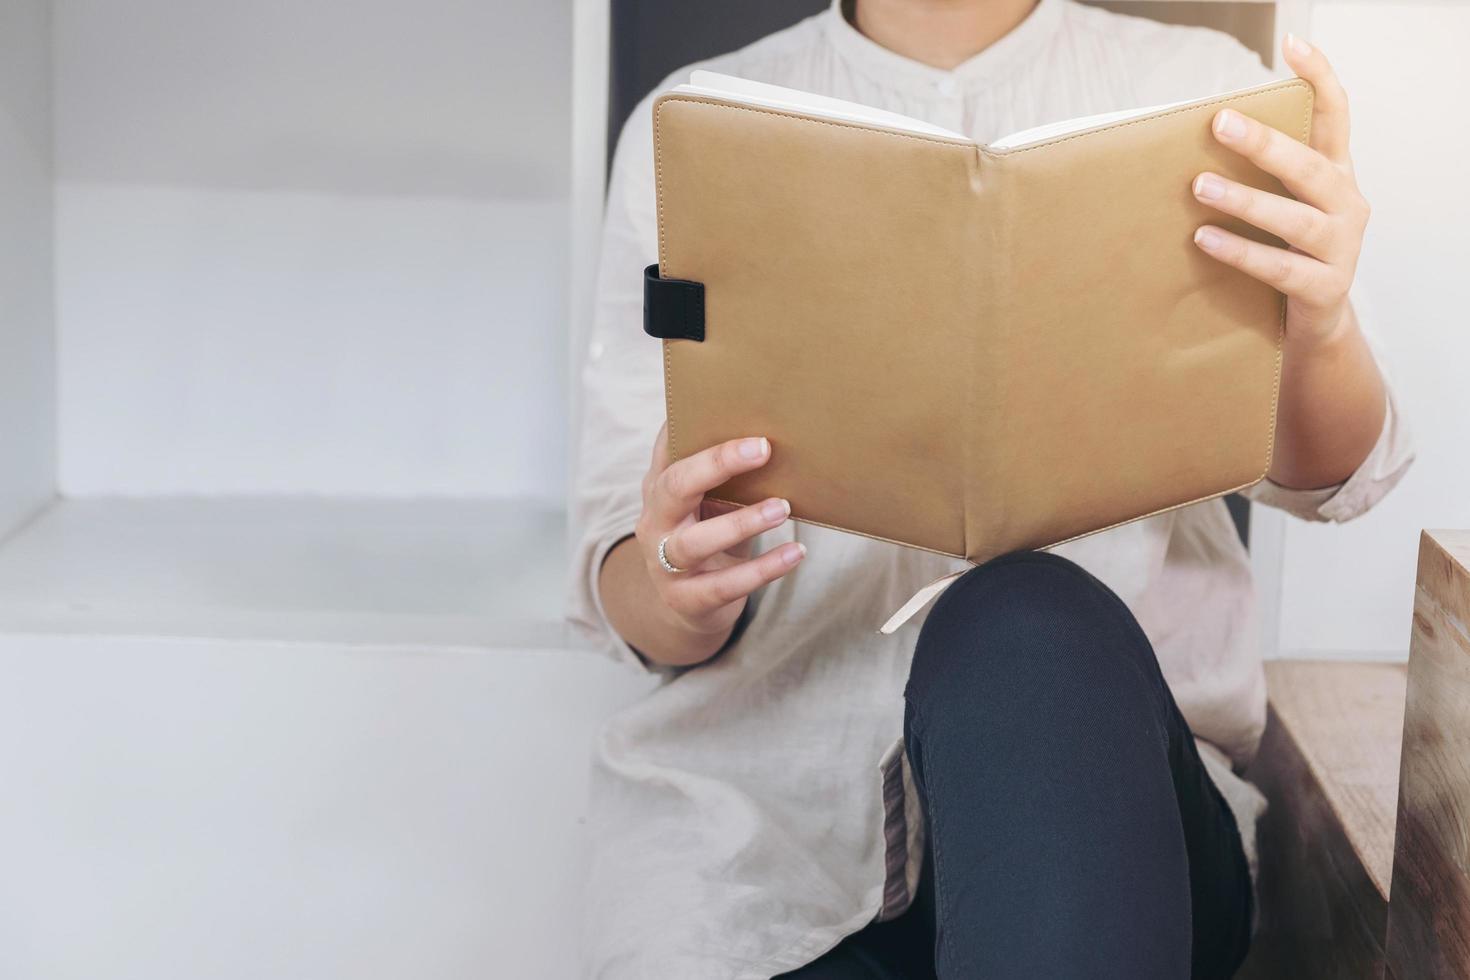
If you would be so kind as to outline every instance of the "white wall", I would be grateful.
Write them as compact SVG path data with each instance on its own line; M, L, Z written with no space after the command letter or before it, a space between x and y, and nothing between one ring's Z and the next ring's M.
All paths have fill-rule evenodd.
M65 494L281 493L559 496L564 468L570 1L320 0L311 4L69 0L56 11L57 290L60 345L60 482Z
M50 28L50 4L44 0L0 0L0 462L0 537L23 520L54 493L55 418L52 265L52 134Z
M1391 356L1398 391L1417 438L1419 459L1401 486L1369 516L1341 528L1289 523L1285 542L1280 647L1284 655L1404 656L1408 644L1418 531L1425 527L1470 527L1470 312L1465 299L1466 270L1470 268L1470 190L1463 163L1470 158L1470 135L1462 102L1470 87L1470 63L1464 48L1470 36L1470 2L1317 1L1311 37L1332 59L1350 94L1353 118L1353 152L1359 180L1374 209L1360 274L1369 295L1371 320Z

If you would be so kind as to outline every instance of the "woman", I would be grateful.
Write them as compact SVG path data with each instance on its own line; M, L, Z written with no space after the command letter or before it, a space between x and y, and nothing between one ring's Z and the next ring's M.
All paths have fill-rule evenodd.
M590 974L599 977L1227 977L1246 954L1252 914L1249 862L1261 797L1233 772L1252 757L1264 723L1265 689L1253 628L1248 560L1220 500L1157 516L1040 554L1011 555L970 572L940 598L921 627L882 637L873 628L920 585L961 566L954 560L792 521L781 499L719 514L702 500L705 492L781 452L757 433L670 464L664 440L660 352L640 331L640 269L657 258L648 101L629 119L614 162L585 392L576 510L579 530L573 615L627 662L661 676L663 684L608 723L596 751L591 821L594 839L586 939ZM1064 0L860 0L833 8L705 67L903 112L985 140L1054 119L1199 97L1267 80L1257 58L1226 36L1107 13ZM1208 255L1277 286L1289 299L1274 467L1251 498L1311 520L1346 520L1368 509L1396 482L1411 458L1406 435L1348 296L1368 211L1351 175L1346 99L1322 53L1288 38L1285 60L1318 91L1309 149L1230 111L1215 118L1215 138L1280 178L1297 200L1272 196L1202 173L1189 189L1201 203L1281 236L1291 251L1256 244L1206 224L1194 241Z

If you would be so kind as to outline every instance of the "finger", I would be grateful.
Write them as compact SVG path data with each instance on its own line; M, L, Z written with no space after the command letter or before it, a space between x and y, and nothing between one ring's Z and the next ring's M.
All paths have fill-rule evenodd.
M680 528L671 534L665 545L665 557L679 568L694 569L715 555L734 548L761 533L781 525L790 514L790 504L781 498L772 498L761 503L748 506Z
M1289 32L1283 40L1282 50L1288 64L1296 74L1311 83L1315 91L1313 105L1310 144L1330 160L1342 166L1349 165L1349 136L1350 122L1347 95L1327 59L1321 52Z
M661 425L655 441L650 469L652 473L661 473L670 466L671 459L668 444L668 436L667 421Z
M1336 257L1338 236L1334 236L1331 219L1318 209L1295 200L1237 183L1209 172L1198 175L1192 187L1195 196L1201 203L1227 214L1238 217L1323 261L1330 261Z
M671 528L696 511L705 493L739 474L761 467L770 458L770 444L764 437L752 437L727 441L675 462L660 472L653 481L646 507L658 527Z
M644 474L641 485L643 497L646 501L651 497L654 483L657 478L670 464L670 455L668 444L667 421L660 427L654 443L649 469Z
M704 573L681 581L674 586L674 601L688 612L697 614L709 612L749 595L763 586L782 577L803 560L807 552L806 546L798 542L789 542L749 560L742 561L723 569Z
M730 502L717 500L707 497L701 503L699 510L695 516L697 520L706 520L739 509L740 505Z
M1348 206L1351 188L1348 174L1321 153L1274 129L1231 109L1225 109L1216 115L1212 129L1220 143L1244 156L1262 170L1277 177L1294 196L1327 212L1334 213Z
M1327 305L1339 291L1334 286L1335 273L1333 268L1309 256L1253 241L1214 226L1206 225L1197 230L1194 240L1198 247L1214 258L1276 288L1282 293L1315 305Z

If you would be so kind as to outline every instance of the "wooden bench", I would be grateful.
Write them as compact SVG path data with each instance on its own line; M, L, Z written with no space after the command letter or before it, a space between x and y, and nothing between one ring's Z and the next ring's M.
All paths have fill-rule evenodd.
M1250 980L1285 978L1429 980L1470 976L1470 759L1470 532L1426 532L1422 537L1409 664L1281 661L1267 665L1271 712L1261 750L1248 775L1266 793L1271 805L1260 826L1260 925L1255 948L1241 976Z

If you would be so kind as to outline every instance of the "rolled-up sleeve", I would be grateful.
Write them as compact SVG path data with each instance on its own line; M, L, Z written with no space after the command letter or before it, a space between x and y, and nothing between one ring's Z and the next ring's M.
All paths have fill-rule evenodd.
M1393 388L1392 379L1377 337L1373 331L1372 314L1362 290L1355 286L1351 296L1360 325L1383 375L1387 402L1383 427L1374 446L1356 470L1342 483L1321 489L1303 490L1287 488L1266 479L1242 493L1257 503L1280 509L1305 520L1321 522L1345 522L1363 514L1377 504L1401 479L1414 459L1413 441L1409 427Z
M661 346L642 332L642 269L657 260L657 227L653 170L650 97L635 109L618 141L608 191L591 327L580 378L580 410L569 519L572 545L568 613L571 623L617 660L649 669L653 668L611 628L598 589L599 569L611 548L632 532L641 509L641 481L650 461L654 441L664 417Z

